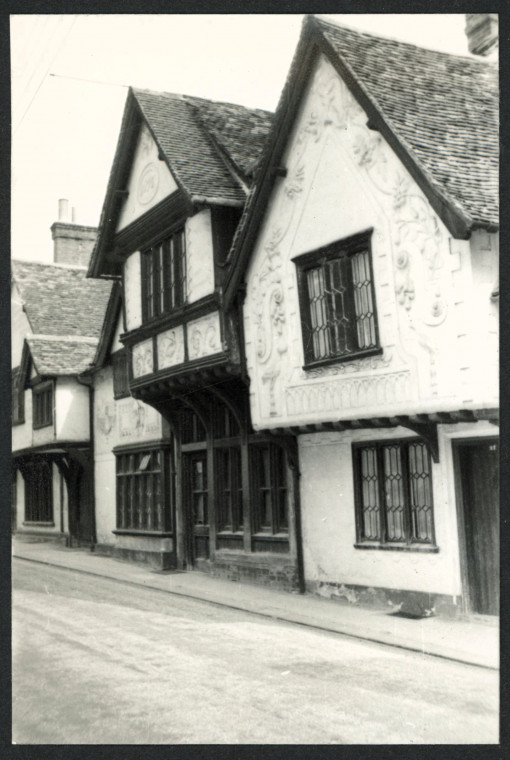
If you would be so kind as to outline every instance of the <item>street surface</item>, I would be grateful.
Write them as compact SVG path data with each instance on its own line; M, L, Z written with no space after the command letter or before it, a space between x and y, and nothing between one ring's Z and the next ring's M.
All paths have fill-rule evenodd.
M498 743L498 673L492 671L255 616L202 602L21 560L13 560L13 742L33 744L217 744L261 744Z

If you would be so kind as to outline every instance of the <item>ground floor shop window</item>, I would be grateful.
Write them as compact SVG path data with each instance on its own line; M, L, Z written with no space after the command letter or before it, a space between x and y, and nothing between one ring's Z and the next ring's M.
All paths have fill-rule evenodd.
M171 507L172 500L170 497L173 487L171 472L170 453L168 449L157 447L144 449L116 451L117 499L117 529L124 530L169 532L172 528Z
M215 448L216 476L218 495L218 530L223 531L239 532L243 530L242 493L241 466L241 452L239 447Z
M288 531L287 503L287 485L285 453L281 447L270 443L257 445L252 445L250 455L253 501L253 516L254 532L260 532L274 534Z
M25 467L24 477L25 481L25 522L38 523L53 523L53 495L52 466L50 462L42 460L32 462Z
M359 542L374 542L390 546L421 544L431 545L435 543L434 535L432 481L430 456L426 445L418 440L406 441L381 441L354 446L354 465L356 498L357 538Z

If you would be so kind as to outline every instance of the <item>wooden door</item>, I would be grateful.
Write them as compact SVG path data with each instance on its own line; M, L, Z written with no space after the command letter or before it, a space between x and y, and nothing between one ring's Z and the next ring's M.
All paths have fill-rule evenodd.
M469 612L492 615L499 615L499 445L495 439L486 439L482 441L461 442L457 445L459 480L461 494L464 541L464 583Z
M187 545L187 564L191 566L196 565L198 559L209 557L209 501L207 463L207 454L205 450L184 455L185 459L184 473L186 482L184 491L185 495L185 501L186 523L188 536Z

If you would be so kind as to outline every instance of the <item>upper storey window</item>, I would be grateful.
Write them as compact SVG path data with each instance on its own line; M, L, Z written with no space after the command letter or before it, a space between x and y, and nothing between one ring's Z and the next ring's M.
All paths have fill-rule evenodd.
M151 320L182 306L185 300L185 240L184 229L180 229L160 243L143 252L142 257L142 305L144 322Z
M371 230L294 258L297 269L305 365L311 365L349 359L353 356L373 354L379 352L378 336L372 270L370 240Z

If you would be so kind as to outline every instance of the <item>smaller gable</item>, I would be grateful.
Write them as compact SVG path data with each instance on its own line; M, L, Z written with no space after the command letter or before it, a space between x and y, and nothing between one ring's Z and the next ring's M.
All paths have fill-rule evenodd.
M178 186L169 169L167 164L160 158L159 149L146 124L142 123L131 169L130 177L127 186L127 193L120 212L117 228L119 230L123 228L177 190Z

